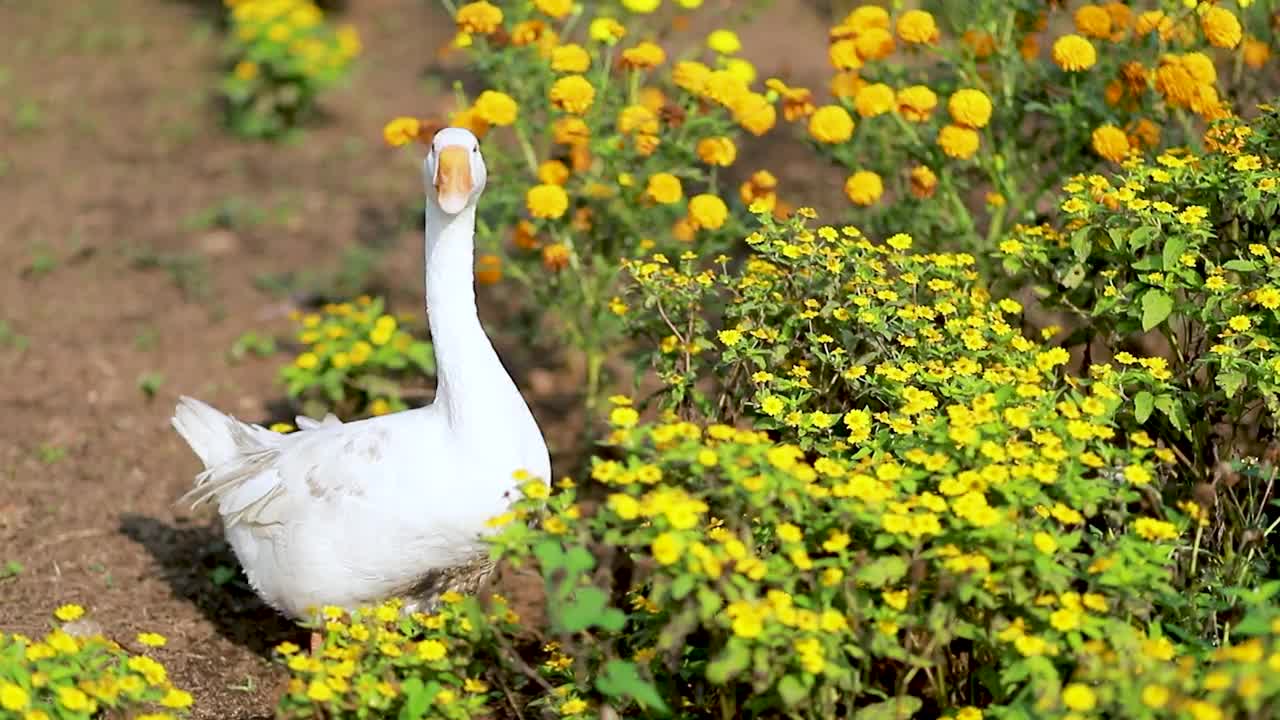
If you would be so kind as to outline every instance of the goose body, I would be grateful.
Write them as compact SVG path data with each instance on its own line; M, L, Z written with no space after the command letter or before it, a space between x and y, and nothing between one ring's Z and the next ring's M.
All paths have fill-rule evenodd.
M297 620L326 605L350 608L396 596L425 592L420 602L455 584L466 584L465 567L488 570L482 538L488 519L503 512L515 497L519 471L546 482L550 476L549 454L536 421L495 352L476 315L473 270L475 208L486 178L477 140L468 131L449 127L437 134L427 160L426 274L428 315L438 368L436 400L425 407L343 424L331 415L320 421L298 417L298 432L282 434L233 418L200 401L183 397L171 422L206 466L183 501L216 504L229 542L257 593L270 605Z

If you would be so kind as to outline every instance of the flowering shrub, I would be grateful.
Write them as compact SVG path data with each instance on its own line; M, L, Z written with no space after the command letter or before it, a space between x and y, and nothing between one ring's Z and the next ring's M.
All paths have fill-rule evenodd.
M860 5L829 30L828 56L833 72L826 101L807 88L776 86L788 120L801 124L816 151L849 171L845 190L860 225L878 233L908 228L937 247L977 250L992 246L1012 223L1030 220L1062 177L1195 139L1196 127L1249 105L1249 97L1277 90L1247 77L1270 63L1272 31L1266 3L1188 2L1087 3L1020 0L1012 2L934 3L940 15L916 9L892 13L876 5ZM985 189L985 202L971 191Z
M304 412L318 418L331 409L342 417L362 413L379 415L406 408L400 383L408 372L434 373L434 359L430 344L416 339L399 325L409 317L397 317L383 312L383 300L362 296L353 303L328 304L321 312L295 316L299 324L297 338L304 349L279 373L290 397L304 399Z
M103 712L120 711L137 720L172 720L192 705L192 695L171 685L164 666L147 655L128 653L114 642L101 636L77 637L58 626L38 641L16 634L0 634L0 717L28 720L86 720ZM55 617L66 624L76 621L85 613L78 605L64 605L56 610ZM166 638L155 633L142 633L136 638L139 644L151 647L164 646ZM146 712L163 707L165 712Z
M1092 339L1121 364L1133 363L1133 355L1122 350L1139 334L1158 330L1169 349L1171 382L1175 393L1135 398L1135 420L1180 446L1189 473L1211 477L1216 460L1254 452L1257 441L1272 434L1280 409L1280 354L1280 271L1273 256L1280 234L1275 221L1280 204L1280 113L1267 105L1264 116L1250 124L1233 121L1216 124L1206 135L1207 153L1164 153L1152 163L1131 161L1114 181L1099 175L1074 178L1066 184L1062 223L1020 228L999 247L1007 270L1030 270L1046 292L1049 304L1070 312L1079 326L1075 340Z
M322 11L310 0L224 0L231 13L231 25L226 54L229 69L221 87L229 125L235 132L252 137L278 137L296 128L313 113L317 94L342 79L361 48L355 29L348 27L335 29L325 22Z
M464 102L449 122L469 128L485 141L486 159L501 182L487 186L477 242L502 258L505 273L528 288L534 304L562 322L568 343L587 354L587 403L597 400L605 351L617 340L625 304L616 298L621 259L653 250L726 247L744 232L745 204L757 199L776 206L777 179L762 171L736 193L725 183L724 169L736 163L741 133L764 134L776 123L776 110L764 93L751 89L756 70L736 55L741 46L731 32L721 29L708 38L709 45L674 63L655 41L659 25L645 17L658 3L623 3L633 14L626 26L611 3L579 4L547 0L533 3L467 3L456 9L457 47L462 49L489 88ZM419 137L429 142L437 125L404 116L386 125L386 140L401 146Z
M1173 477L1175 455L1143 432L1124 429L1133 396L1168 391L1166 364L1159 357L1128 365L1094 365L1086 379L1064 376L1068 352L1027 339L1014 328L1022 307L988 295L968 254L913 253L905 234L875 245L853 228L808 228L805 209L785 224L762 215L763 229L748 237L753 252L740 269L700 269L692 256L673 263L660 255L628 265L637 285L630 327L655 339L654 361L670 389L667 410L696 416L700 407L753 423L752 430L708 420L640 423L640 409L624 396L611 399L609 445L580 487L565 479L549 498L545 486L526 485L529 497L495 520L494 552L508 563L534 565L547 583L547 623L520 628L536 642L519 644L502 605L485 614L473 599L458 602L468 626L423 637L442 642L465 668L490 667L488 709L457 705L457 717L491 714L496 704L542 703L563 717L596 716L605 703L629 717L852 716L855 712L952 717L1070 717L1091 711L1147 717L1265 717L1280 704L1280 610L1274 597L1280 585L1230 589L1212 603L1186 602L1184 581L1206 513ZM422 648L414 641L366 652L355 668L412 666L391 682L451 691L471 672L404 659ZM718 377L715 395L699 395L685 377ZM298 673L292 697L301 700L314 677ZM355 630L340 621L327 629L334 638ZM725 308L723 318L706 318L700 306Z

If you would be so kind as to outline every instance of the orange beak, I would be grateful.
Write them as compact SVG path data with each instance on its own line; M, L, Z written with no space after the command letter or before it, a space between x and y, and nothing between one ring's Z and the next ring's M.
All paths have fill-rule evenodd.
M462 146L452 145L439 150L434 186L437 193L437 202L443 211L450 214L456 214L465 207L473 189L473 181L468 150Z

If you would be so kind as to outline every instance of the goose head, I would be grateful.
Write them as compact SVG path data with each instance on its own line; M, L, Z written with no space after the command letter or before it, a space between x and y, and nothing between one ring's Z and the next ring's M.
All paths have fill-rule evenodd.
M433 204L446 215L457 215L477 201L486 184L487 172L479 141L473 133L463 128L449 127L438 131L432 141L431 148L424 162L424 171L427 187L428 202Z

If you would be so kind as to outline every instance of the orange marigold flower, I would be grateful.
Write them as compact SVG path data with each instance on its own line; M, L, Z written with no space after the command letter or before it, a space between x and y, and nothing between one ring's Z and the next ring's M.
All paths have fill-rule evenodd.
M543 248L542 255L542 261L543 265L548 271L555 272L567 267L570 261L570 249L561 243L552 243Z
M1234 48L1241 42L1243 35L1242 27L1237 17L1230 11L1222 7L1212 6L1201 17L1201 26L1206 38L1211 45L1221 48Z
M983 60L989 57L995 51L995 42L993 37L990 33L983 30L975 29L969 29L964 32L961 39L964 44L968 47L977 60Z
M682 61L675 64L672 73L672 81L678 87L692 93L700 93L711 72L710 68L704 64L696 61Z
M1065 71L1080 71L1089 69L1096 64L1097 58L1096 50L1090 42L1082 36L1074 34L1067 34L1056 40L1052 48L1052 56L1055 63Z
M844 188L845 194L855 205L868 206L874 204L881 198L884 189L881 177L875 172L863 170L856 172L847 179Z
M418 119L410 117L398 117L385 124L383 131L384 141L393 148L408 144L418 137L421 125Z
M1198 84L1212 85L1217 82L1217 76L1216 67L1212 59L1203 53L1197 52L1191 52L1181 55L1181 62Z
M1110 16L1113 35L1111 39L1118 39L1128 27L1132 19L1132 12L1128 5L1117 0L1106 4L1104 8Z
M654 43L645 41L623 51L621 59L622 66L637 69L651 69L663 63L666 59L666 55L663 49Z
M832 96L841 99L853 98L865 83L856 72L848 71L850 72L839 72L833 75L829 83L829 90ZM811 115L813 110L811 108L808 114Z
M819 108L810 118L808 130L811 136L820 142L828 144L836 144L846 142L851 138L854 128L854 121L848 112L842 107L838 105L829 105Z
M978 89L964 88L953 93L948 102L948 110L952 118L956 123L966 127L977 129L985 127L990 120L993 108L991 101L985 93Z
M567 181L570 176L570 170L564 163L558 160L548 160L540 164L538 168L537 175L540 182L546 184L563 186Z
M1019 53L1024 60L1031 61L1037 59L1041 52L1039 36L1035 34L1027 34L1021 40L1019 46Z
M864 85L855 95L854 106L859 115L865 118L877 116L894 110L896 105L895 93L888 85L881 83Z
M705 164L727 167L733 164L736 158L736 146L731 138L724 136L716 136L701 139L695 148L698 156Z
M833 68L839 71L855 71L860 69L864 63L858 53L857 46L853 39L841 39L831 44L828 49L828 59Z
M1159 145L1161 132L1159 126L1147 118L1140 118L1128 126L1128 139L1131 147L1137 149L1145 148L1152 149Z
M1097 5L1086 4L1077 9L1074 15L1074 21L1077 31L1084 36L1100 39L1106 39L1110 37L1112 30L1112 15L1105 9Z
M759 93L749 92L740 97L732 106L733 118L741 127L756 136L761 136L773 128L776 123L776 110L766 97Z
M558 79L549 90L549 98L553 106L560 110L571 113L580 115L586 112L594 102L595 89L587 79L580 75L571 75Z
M928 199L934 195L938 181L936 174L928 166L917 166L910 171L909 179L910 189L913 196L920 199Z
M489 124L479 114L474 107L470 107L452 113L450 117L450 125L465 128L469 130L479 138L483 138L487 133L489 129Z
M934 18L930 13L922 10L911 10L904 13L899 17L896 28L898 36L905 42L912 44L934 44L939 39L940 33Z
M756 172L745 182L740 187L740 197L743 203L749 206L758 201L763 201L771 210L777 203L776 192L778 181L772 173L766 170L761 170Z
M772 78L766 81L766 86L771 92L776 92L782 101L783 113L784 118L789 122L810 116L816 109L812 97L812 93L806 88L793 88L788 86L780 80Z
M1170 104L1176 107L1189 108L1193 99L1197 94L1199 84L1181 57L1174 55L1167 55L1162 57L1155 74L1155 88Z
M561 19L571 12L573 4L572 0L533 0L534 6L541 12L555 19Z
M657 114L650 109L642 105L630 105L623 109L619 115L617 125L618 132L625 135L635 133L656 134L659 130L659 120Z
M928 87L921 85L917 85L902 89L897 94L898 112L907 120L911 122L922 122L927 121L937 105L938 100L936 94Z
M531 215L538 218L551 219L557 219L564 215L568 207L568 196L564 189L558 185L544 183L529 189L526 194L526 205Z
M980 139L976 130L955 125L946 125L938 132L938 143L944 153L950 157L963 160L971 158L978 150L980 143Z
M1271 55L1271 51L1267 43L1255 38L1251 38L1245 41L1243 52L1243 60L1245 64L1252 69L1260 69L1267 63Z
M840 25L848 28L855 33L863 32L872 28L888 29L890 25L890 16L887 10L880 6L867 4L857 7L841 21Z
M728 209L723 200L713 194L700 194L690 199L689 206L689 218L695 228L715 230L723 226L728 216Z
M502 267L501 258L494 254L489 253L481 255L477 258L475 272L475 278L478 283L484 285L491 285L496 283L502 278Z
M525 250L529 250L537 248L540 244L536 235L536 230L533 224L527 220L519 220L513 230L513 244L518 248Z
M541 20L528 20L519 23L514 26L510 33L512 44L518 47L528 46L538 42L546 31L547 29L546 23Z
M1119 128L1110 124L1097 127L1092 133L1091 138L1093 150L1100 156L1113 162L1119 163L1123 161L1130 151L1130 145L1127 135Z
M1137 35L1142 36L1157 31L1162 39L1169 39L1174 30L1174 21L1161 10L1151 10L1140 13L1135 21L1134 30Z
M556 143L564 145L579 145L587 143L590 138L590 129L582 119L574 116L566 116L556 120L552 127L553 138Z
M557 72L570 73L585 73L590 66L591 59L589 54L581 45L569 43L553 48L550 54L550 64L552 69Z
M500 26L503 20L503 13L496 5L483 1L469 3L458 8L455 21L460 32L475 34L489 34L495 32Z
M683 197L682 186L679 178L669 173L659 172L648 178L645 194L654 201L661 204L672 204L679 201Z
M872 28L858 35L854 41L859 58L864 62L882 59L889 56L895 49L894 37L886 29Z
M518 106L514 99L505 93L492 90L486 90L477 97L473 105L475 112L487 123L494 126L509 126L515 122L518 114Z

